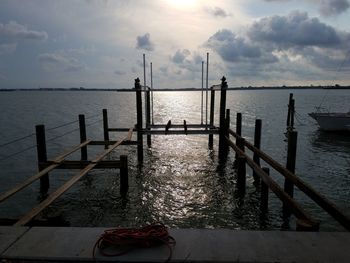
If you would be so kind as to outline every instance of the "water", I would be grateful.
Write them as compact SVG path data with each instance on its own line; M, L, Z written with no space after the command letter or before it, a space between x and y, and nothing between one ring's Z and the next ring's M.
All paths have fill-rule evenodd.
M250 168L247 180L247 195L243 202L235 193L236 178L232 165L235 156L231 153L226 167L220 167L217 160L217 138L214 139L214 151L207 149L207 136L158 136L153 138L151 149L145 148L145 163L141 166L137 166L135 146L129 147L123 146L108 157L118 159L121 154L128 153L130 166L129 175L129 192L125 199L120 196L118 170L93 170L43 212L38 218L59 217L70 222L71 226L136 226L155 221L161 221L172 227L251 229L281 229L283 222L281 215L281 202L270 193L270 209L266 218L259 214L259 193L253 185ZM78 114L86 114L88 138L101 140L103 136L101 117L103 107L108 109L110 127L132 127L136 122L134 93L100 92L34 92L1 92L0 97L1 144L34 132L35 124L45 124L47 128L53 128L77 119ZM307 114L320 104L326 94L325 106L330 107L332 111L349 111L350 90L337 90L328 92L321 90L293 90L297 113L296 128L298 132L298 152L296 173L303 179L349 214L350 206L350 136L345 134L329 134L319 131L317 125ZM289 91L282 90L248 91L228 91L227 108L231 109L231 127L235 128L235 112L243 113L243 136L252 142L255 118L263 119L262 149L284 165L286 159L285 124ZM200 123L200 92L156 92L154 96L155 112L154 123L165 123L170 119L175 123L181 123L185 119L190 123ZM36 154L35 147L20 154L0 162L0 192L5 191L36 172ZM37 182L1 204L0 218L18 218L38 203L39 183ZM53 158L67 148L80 142L76 123L47 131L49 158ZM321 231L343 230L340 226L304 195L296 190L296 198L321 224ZM35 135L16 143L0 148L0 159L18 151L35 146ZM51 192L69 179L76 171L61 170L50 173ZM90 158L102 151L102 147L92 146L88 148ZM274 172L273 177L282 185L284 180ZM124 134L111 134L111 139L121 138ZM218 124L218 106L214 120ZM70 159L78 159L80 154L74 154ZM215 104L219 106L219 95Z

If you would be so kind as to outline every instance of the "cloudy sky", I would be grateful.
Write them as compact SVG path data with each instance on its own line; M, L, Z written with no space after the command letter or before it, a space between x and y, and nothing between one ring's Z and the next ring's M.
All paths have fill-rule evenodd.
M99 88L131 88L135 77L143 78L142 53L146 53L147 63L153 62L154 88L199 87L201 82L201 62L206 59L206 53L210 52L210 84L217 84L222 74L228 78L229 86L249 86L318 84L350 84L350 4L348 0L219 0L213 1L205 0L62 0L0 0L0 88L74 87Z

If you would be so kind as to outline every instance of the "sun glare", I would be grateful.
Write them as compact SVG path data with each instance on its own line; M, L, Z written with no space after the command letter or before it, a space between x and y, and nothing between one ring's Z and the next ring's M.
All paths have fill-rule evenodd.
M195 6L197 2L197 0L166 0L167 3L174 7L181 8L186 8Z

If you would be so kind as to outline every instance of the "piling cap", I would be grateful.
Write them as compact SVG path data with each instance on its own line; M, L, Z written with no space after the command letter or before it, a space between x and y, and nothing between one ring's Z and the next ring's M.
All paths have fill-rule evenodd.
M222 88L227 88L227 84L225 76L223 76L221 80L223 82L221 84Z
M135 80L135 89L140 89L141 88L140 84L140 80L141 79L137 78Z

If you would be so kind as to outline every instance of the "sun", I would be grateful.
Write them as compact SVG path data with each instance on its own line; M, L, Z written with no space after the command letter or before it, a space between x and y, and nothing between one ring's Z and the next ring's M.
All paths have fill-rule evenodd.
M193 7L197 4L197 0L166 0L166 2L170 5L174 7L181 8L186 8Z

